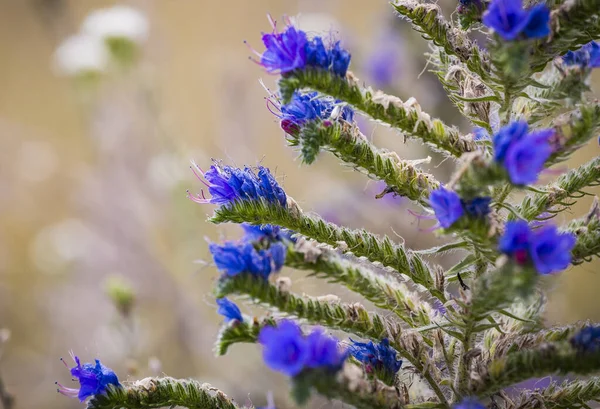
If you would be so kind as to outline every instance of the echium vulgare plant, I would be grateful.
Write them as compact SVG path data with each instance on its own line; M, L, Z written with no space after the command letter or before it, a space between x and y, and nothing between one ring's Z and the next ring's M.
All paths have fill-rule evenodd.
M572 153L588 143L595 150L600 126L600 104L590 96L590 74L600 61L600 0L461 0L457 6L456 21L445 18L436 4L409 0L393 0L392 7L431 43L429 58L451 101L473 126L465 132L423 112L415 98L402 99L367 87L349 71L350 53L340 43L309 35L290 23L263 35L264 50L256 52L256 60L268 72L279 76L277 92L269 96L269 108L278 118L290 145L298 147L303 162L311 164L321 151L328 151L369 177L386 183L385 193L407 197L436 219L435 230L448 238L448 244L425 250L411 250L391 238L336 225L304 211L285 192L268 168L236 168L217 161L205 170L195 164L192 169L204 187L190 197L195 203L217 206L210 221L240 223L245 233L239 240L210 244L210 251L220 275L215 290L219 312L225 318L215 346L219 356L235 343L255 343L262 349L265 365L290 377L292 395L300 405L314 392L362 409L421 408L579 408L600 398L600 325L587 322L547 328L542 317L546 298L538 284L542 276L559 273L573 265L588 262L600 253L600 210L597 199L588 214L561 226L552 219L600 184L600 156L563 174L550 184L536 186L541 172L568 159ZM81 384L80 390L60 386L60 392L86 401L89 409L181 407L208 409L240 407L219 390L191 379L150 378L124 385L101 362L81 365L77 357L71 373ZM354 120L357 113L389 126L406 137L420 140L438 153L457 162L456 171L445 185L417 167L423 162L403 160L400 155L377 147L362 134ZM275 277L283 266L306 271L314 277L343 285L371 302L381 310L369 311L359 303L341 303L337 297L312 297L293 293L288 279ZM259 304L278 313L248 318L230 298L235 297ZM567 379L540 389L505 389L529 379L552 376ZM459 263L446 270L427 259L451 251L464 253ZM488 34L484 49L469 37L474 29ZM344 342L329 334L328 329L348 334ZM523 200L510 200L517 191L526 193Z

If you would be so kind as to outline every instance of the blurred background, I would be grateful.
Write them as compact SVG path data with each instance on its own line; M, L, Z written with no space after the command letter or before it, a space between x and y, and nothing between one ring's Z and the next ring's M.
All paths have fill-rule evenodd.
M407 211L408 204L399 198L374 199L384 187L342 166L324 152L314 166L301 166L295 152L287 146L275 117L266 108L259 77L273 90L276 79L251 62L244 40L261 51L260 32L271 30L265 14L295 16L301 28L312 33L333 33L353 54L351 70L371 84L407 99L414 94L424 110L454 124L459 118L432 74L426 72L425 42L394 15L387 1L330 0L210 2L192 1L0 0L0 379L14 399L13 408L77 408L83 405L56 393L55 380L68 384L69 374L58 359L72 350L86 362L98 357L125 381L163 374L179 378L191 377L214 384L241 403L266 404L266 392L273 391L279 408L289 407L286 378L268 370L261 362L259 347L236 344L227 356L216 358L211 348L220 324L211 290L218 273L211 263L206 241L240 237L238 226L215 226L205 222L213 207L197 205L186 198L186 190L199 191L199 183L188 168L190 159L207 168L214 157L239 166L262 164L271 168L288 193L304 208L337 223L403 238L409 246L421 248L441 242ZM548 319L550 323L600 317L598 262L573 268L554 280ZM132 44L113 44L121 60L110 65L81 34L81 24L95 10L120 4L134 7L143 18L130 17ZM380 146L397 150L402 158L423 158L432 153L383 127L358 118L364 133ZM359 300L355 295L291 271L282 272L293 279L293 290L319 296L333 292L346 301ZM426 168L446 182L452 164L435 157ZM599 153L597 145L580 153L568 166L573 167ZM582 216L590 202L583 202L559 220ZM439 1L448 16L456 5L452 0ZM312 408L331 405L315 398ZM261 313L243 306L244 313Z

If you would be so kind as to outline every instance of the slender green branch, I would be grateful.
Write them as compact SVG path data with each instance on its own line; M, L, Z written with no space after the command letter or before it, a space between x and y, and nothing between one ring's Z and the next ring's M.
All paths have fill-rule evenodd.
M301 297L279 289L265 280L257 278L249 274L240 274L233 277L222 277L216 289L217 296L222 297L232 294L237 294L248 297L263 304L275 308L284 313L304 319L313 324L327 325L328 327L338 329L355 334L361 337L379 340L385 337L392 337L401 332L400 328L383 317L376 314L369 314L360 304L350 304L335 302L322 301L317 298L305 296Z
M343 122L313 121L303 126L297 138L289 137L293 144L302 144L302 154L305 162L311 163L314 159L321 146L330 151L344 162L374 178L385 181L389 188L390 193L401 195L425 204L431 190L438 188L439 184L432 175L417 170L415 161L401 160L396 153L379 149L369 142L356 125Z
M572 262L575 265L590 261L595 256L600 258L600 209L597 197L596 198L588 215L582 218L574 220L568 224L564 230L572 233L578 238L572 252L573 259Z
M422 112L419 105L413 98L404 102L397 97L387 95L379 91L374 92L370 89L364 89L359 84L359 80L349 73L345 79L324 70L311 68L302 70L296 70L282 77L279 82L280 92L284 103L289 102L294 92L305 88L309 88L334 97L350 104L373 118L400 130L413 137L419 139L436 149L450 154L457 157L476 149L476 144L469 138L461 136L457 128L445 125L438 119L432 119L429 114Z
M313 271L312 275L321 278L327 279L331 282L340 283L361 295L379 307L392 311L406 323L413 328L424 326L431 324L430 314L431 306L423 300L403 283L387 280L366 267L342 258L336 252L326 249L319 248L313 243L300 240L294 248L288 250L285 264L296 269Z
M580 167L571 170L567 173L561 176L554 182L544 187L537 189L542 192L526 197L517 209L518 214L523 218L529 221L533 220L546 212L557 213L563 210L573 204L575 200L585 195L583 189L600 185L600 155Z
M431 41L437 46L443 49L446 54L456 56L460 61L466 65L469 70L477 74L484 79L489 77L489 57L486 52L481 50L474 41L470 39L465 31L455 27L442 16L440 7L436 4L430 3L423 3L413 0L396 0L392 5L400 15L411 21L415 30L423 34L424 38Z
M95 395L87 404L87 409L114 409L118 408L139 409L170 407L179 406L191 409L239 409L237 405L222 392L208 384L203 384L191 379L180 380L168 377L162 378L147 378L137 381L133 385L126 387L109 387L105 395Z
M259 320L255 318L252 322L245 320L243 322L233 321L223 324L218 334L214 349L216 355L219 356L225 355L231 345L239 343L255 343L261 330L266 326L276 326L276 321L270 317Z
M600 377L594 377L587 380L566 381L561 383L552 383L547 388L523 392L518 400L512 405L507 406L507 409L536 409L542 407L549 409L566 409L589 408L588 402L600 402Z
M337 247L344 252L352 253L358 257L365 257L372 262L378 262L385 266L390 267L407 276L415 283L424 287L430 294L444 303L446 302L445 289L441 286L437 286L433 276L428 267L421 257L407 250L401 245L393 243L387 236L381 237L364 230L350 230L325 221L317 216L306 216L292 199L288 197L288 206L285 208L260 201L239 201L216 209L211 221L215 223L231 222L238 223L246 222L254 224L275 224L289 229L320 242Z
M545 165L549 166L567 160L573 152L585 145L589 141L600 133L600 104L583 105L569 115L569 118L559 118L554 121L554 126L560 145L559 149L550 158Z
M474 378L472 393L477 396L486 397L506 387L531 378L552 375L567 375L571 373L585 375L600 371L600 351L585 353L579 352L566 342L561 343L545 343L534 349L522 350L493 361Z

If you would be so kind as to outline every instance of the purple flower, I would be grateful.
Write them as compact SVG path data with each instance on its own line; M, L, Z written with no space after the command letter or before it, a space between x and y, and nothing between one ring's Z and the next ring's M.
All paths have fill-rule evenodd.
M510 41L518 38L533 39L542 38L550 35L550 12L546 5L540 4L533 7L527 10L523 9L522 0L493 0L483 16L483 22L487 27L491 28L505 40Z
M454 224L459 219L463 216L464 211L460 197L453 191L447 190L441 187L431 192L429 200L430 205L434 211L436 217L443 228L448 228Z
M276 225L269 224L259 225L252 225L248 223L242 223L241 225L245 233L244 240L257 241L265 240L271 242L289 241L294 242L296 241L292 237L294 232Z
M335 371L340 370L348 356L346 352L340 350L338 340L324 333L322 329L316 328L307 338L307 342L309 351L309 357L305 365L310 368L323 368Z
M259 334L259 342L264 346L263 355L265 363L272 369L283 373L289 376L296 376L305 369L324 369L330 371L336 371L340 369L348 355L339 349L337 339L327 335L320 329L316 329L305 338L300 328L294 321L284 320L279 323L277 327L264 327Z
M86 363L82 365L78 357L71 352L71 356L77 365L70 369L71 376L81 384L79 389L65 387L57 382L58 388L58 392L69 397L77 397L81 402L85 401L88 397L105 393L109 385L113 385L117 387L121 386L117 376L112 370L106 367L96 358L95 364L90 363ZM64 365L68 368L67 364Z
M197 165L193 164L192 169L197 178L207 187L211 196L208 200L201 189L201 194L194 196L188 192L188 197L195 202L202 204L210 203L220 205L227 205L234 202L244 200L264 200L272 204L276 204L285 207L287 203L287 198L285 193L268 169L261 166L258 167L258 175L249 166L242 169L218 164L212 165L208 171L204 172Z
M221 271L227 276L235 276L241 273L246 272L251 274L257 277L266 278L274 271L278 271L281 267L282 263L280 254L272 255L269 249L262 249L257 251L251 243L243 241L239 242L228 241L221 245L214 243L209 244L209 250L219 271Z
M598 352L600 349L600 326L587 326L582 329L570 339L570 342L573 348L574 348L581 352Z
M551 129L546 129L530 132L528 124L524 121L516 121L500 129L493 139L494 151L494 159L501 164L505 168L512 183L516 185L524 185L533 183L537 180L539 172L544 169L544 164L550 156L553 150L549 140L555 132Z
M367 373L377 376L381 380L391 385L395 377L402 365L402 360L397 358L398 352L390 346L388 338L383 338L380 343L375 344L371 341L367 343L358 342L351 339L352 344L349 348L350 355L363 364Z
M236 320L243 323L243 317L240 310L237 305L226 298L221 298L216 300L219 307L217 313L221 315L225 318L225 322L229 322L233 320Z
M482 404L475 398L465 398L460 402L453 405L452 409L486 409L486 407Z
M351 57L350 53L346 49L341 48L339 40L335 44L330 53L331 57L331 71L338 76L345 77L350 63Z
M490 213L490 207L491 197L478 197L464 202L462 202L465 211L471 216L478 218L483 218Z
M306 51L305 47L307 43L306 33L296 29L293 25L289 24L282 33L278 33L274 21L270 20L273 27L273 32L269 34L263 34L262 40L266 50L261 54L253 50L260 58L260 64L270 73L276 73L281 74L305 67L306 63Z
M277 242L271 244L268 250L273 261L273 267L275 271L279 271L284 265L287 253L287 246L281 242Z
M531 133L524 138L511 144L507 150L504 165L508 173L511 182L516 185L525 185L536 182L538 178L538 174L544 169L544 165L552 153L553 149L550 143L550 139L555 132L550 129L546 129Z
M572 260L571 252L576 242L574 235L567 233L559 233L557 228L552 225L547 225L541 228L537 229L533 233L530 246L530 253L537 271L541 274L548 274L563 270L568 267Z
M521 220L516 221L510 221L506 223L505 231L499 242L499 251L512 257L520 264L524 264L528 262L529 258L528 254L529 242L530 244L532 234L527 222Z
M300 93L297 92L293 94L291 101L287 104L279 106L277 101L270 100L271 104L269 108L274 115L281 119L281 126L284 131L291 135L297 135L304 124L310 121L317 120L325 120L330 119L336 108L339 110L334 119L342 119L348 122L352 122L354 117L354 111L348 106L337 100L327 97L319 96L318 92Z
M576 51L568 51L562 58L563 63L568 66L578 66L583 69L590 68L596 68L600 67L600 44L594 41L592 41Z
M576 241L574 236L569 233L559 233L557 228L552 225L546 225L532 231L530 227L525 221L520 220L518 221L509 221L506 225L505 233L501 238L499 244L499 250L504 253L514 258L517 263L524 264L531 262L539 274L548 274L565 269L571 263L571 251Z
M308 41L305 47L306 57L306 61L307 65L319 67L323 68L328 69L331 63L331 56L325 47L322 38L316 35L312 40Z
M276 371L281 372L289 376L296 376L303 370L310 355L310 350L308 342L304 337L300 328L294 321L284 320L279 323L277 327L268 326L262 329L259 335L259 341L263 346L263 358L268 367Z

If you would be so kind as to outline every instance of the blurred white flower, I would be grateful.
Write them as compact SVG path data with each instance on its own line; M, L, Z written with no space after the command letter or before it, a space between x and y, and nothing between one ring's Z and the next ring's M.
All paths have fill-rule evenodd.
M149 25L147 18L140 11L128 6L119 5L109 8L101 9L94 11L87 16L82 25L81 31L89 35L104 39L126 39L136 43L143 42L148 37Z
M58 48L55 53L54 58L56 69L63 74L75 76L75 75L94 74L100 73L106 70L109 60L108 50L102 40L93 36L83 34L79 34L67 38Z

